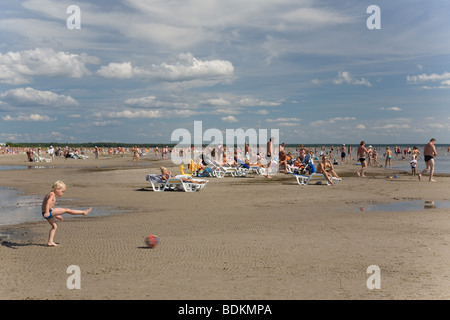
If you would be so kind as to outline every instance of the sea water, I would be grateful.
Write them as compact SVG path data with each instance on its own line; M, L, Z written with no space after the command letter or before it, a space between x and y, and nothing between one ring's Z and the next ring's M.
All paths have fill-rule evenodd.
M365 207L363 211L383 211L387 212L404 211L413 211L431 209L450 208L450 201L425 201L415 200L413 201L402 201L390 203L382 204L378 204Z
M446 173L446 174L450 173L450 154L445 154L439 155L434 159L435 165L435 173ZM411 172L411 167L410 162L412 158L408 154L404 160L396 160L392 161L392 169L399 170L403 170ZM425 161L424 161L423 157L419 157L416 169L416 173L421 173L426 167ZM379 163L384 165L385 160L381 161L379 157Z
M0 225L11 225L36 221L44 221L42 214L42 202L45 195L41 197L25 195L12 188L0 187ZM120 211L111 208L103 207L96 207L89 213L88 217L108 216L120 212ZM74 200L68 199L61 201L57 201L57 207L73 207L67 204L67 203ZM77 215L64 214L62 218L67 219L82 217ZM87 207L77 208L79 207L73 209L83 210L89 208Z

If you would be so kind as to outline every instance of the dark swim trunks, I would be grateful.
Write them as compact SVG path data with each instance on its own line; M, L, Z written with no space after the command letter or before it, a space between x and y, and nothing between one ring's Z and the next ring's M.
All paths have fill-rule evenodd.
M427 162L431 160L432 158L433 160L433 156L427 155L425 155L424 158L425 162Z
M53 209L52 207L49 211L49 217L46 218L45 216L44 218L45 212L42 212L42 217L43 215L44 219L49 220L47 219L53 218L53 217L52 213Z
M360 163L361 162L364 162L366 159L363 157L359 158Z

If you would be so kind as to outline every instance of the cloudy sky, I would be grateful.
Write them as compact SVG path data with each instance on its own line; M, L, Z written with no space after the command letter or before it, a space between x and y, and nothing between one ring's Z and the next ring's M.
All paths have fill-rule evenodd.
M107 0L86 1L44 0L2 0L0 4L0 142L94 142L105 141L147 143L168 143L175 128L184 128L193 133L194 121L202 121L203 129L279 129L281 141L288 143L359 143L360 139L372 143L421 143L435 136L439 143L450 143L450 1L380 0L373 1L351 0ZM375 22L366 9L374 4L380 7L380 29L369 29L366 21ZM71 5L79 6L79 20L76 11L68 10Z

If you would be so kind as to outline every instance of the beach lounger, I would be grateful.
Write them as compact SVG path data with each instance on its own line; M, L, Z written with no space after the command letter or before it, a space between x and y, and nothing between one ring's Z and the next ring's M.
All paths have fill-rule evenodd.
M206 185L208 181L206 180L195 179L189 178L194 182L189 182L182 179L187 177L185 176L174 176L176 177L169 178L166 183L164 189L165 190L183 190L186 192L194 192L202 190ZM201 183L199 182L204 182L205 183Z
M296 178L299 185L319 184L323 184L324 181L326 185L331 185L327 180L323 174L319 173L312 173L312 174L308 176L304 175L294 175ZM332 177L331 179L335 186L339 181L343 180L340 178Z
M34 154L34 156L33 161L36 162L50 162L53 160L46 158L42 157L37 154Z
M237 176L238 174L238 169L237 167L233 167L227 164L223 165L222 165L216 161L213 160L205 157L204 160L207 165L212 168L212 176L220 178L222 178L226 175Z
M196 164L191 158L189 167L191 176L204 177L213 177L222 178L225 176L225 172L216 166L211 163L209 164L205 167L203 167L197 164Z
M167 181L163 179L161 175L151 174L146 175L146 180L150 182L154 192L162 192L168 190L183 190L186 192L192 192L199 191L206 187L206 184L209 182L206 180L194 179L189 176L181 175L176 176L168 179ZM186 178L190 179L194 182L185 181Z
M259 175L264 174L265 172L265 168L261 167L257 165L250 165L248 171L250 173L255 173Z
M148 174L146 177L146 180L150 182L154 191L156 192L160 192L164 191L166 183L166 182L162 177L161 175L152 174Z

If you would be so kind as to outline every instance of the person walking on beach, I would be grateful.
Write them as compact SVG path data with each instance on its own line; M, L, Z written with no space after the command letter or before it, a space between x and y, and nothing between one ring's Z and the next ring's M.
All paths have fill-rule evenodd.
M272 178L269 175L272 163L273 157L273 146L274 138L272 137L268 140L266 154L266 159L268 159L268 163L266 169L266 178Z
M341 161L342 163L346 163L346 149L345 144L343 144L340 149L341 153Z
M438 156L437 155L437 152L435 147L435 143L436 139L432 138L428 144L424 146L424 159L426 164L426 168L420 173L418 175L419 180L421 180L423 174L427 173L430 169L430 173L429 182L437 182L433 178L435 165L434 161L434 157Z
M48 148L48 153L50 156L52 163L55 159L55 148L54 150L53 146L50 146L49 150Z
M368 151L365 147L365 142L363 141L361 141L360 145L357 150L357 158L361 165L361 169L357 171L358 176L364 178L362 177L366 177L364 174L364 172L367 166L366 159L367 153L368 155Z
M139 161L139 150L137 146L136 145L133 149L133 157L132 161L138 163Z
M48 246L53 247L59 246L54 242L54 238L57 228L56 219L62 221L63 221L62 214L68 213L74 215L82 215L86 216L92 209L91 207L86 210L76 210L65 208L54 208L56 197L62 197L66 189L66 185L62 181L58 180L53 184L52 189L45 197L42 204L42 214L43 218L47 220L52 227L49 233Z
M413 177L417 176L416 175L417 165L417 159L416 155L412 155L412 160L410 162L412 173Z
M391 168L392 151L391 151L389 147L386 147L385 157L386 157L385 162L385 166L386 168L389 164L389 168Z

